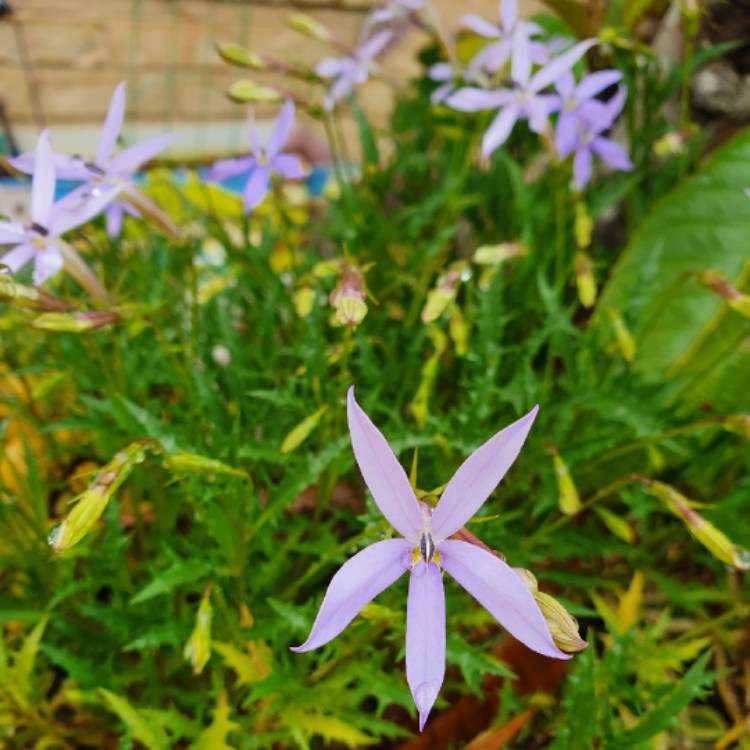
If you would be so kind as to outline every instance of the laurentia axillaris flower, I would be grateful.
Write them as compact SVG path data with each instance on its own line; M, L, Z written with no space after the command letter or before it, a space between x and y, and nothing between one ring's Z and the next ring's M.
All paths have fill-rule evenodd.
M76 156L54 155L57 178L68 180L81 181L85 184L74 189L64 200L70 205L81 204L81 210L86 211L87 204L99 205L101 196L115 190L121 199L109 201L105 212L107 234L113 238L120 235L124 214L136 217L144 215L157 221L169 234L177 235L177 230L153 201L135 187L133 175L147 163L176 140L175 135L163 135L148 139L115 153L115 149L124 121L126 101L125 96L126 83L122 82L115 89L111 98L105 122L102 128L94 158L89 161ZM14 168L29 174L36 172L36 160L33 154L25 154L8 160Z
M101 192L85 204L67 198L55 203L56 174L54 156L49 143L48 132L44 130L39 137L35 151L30 213L31 221L27 226L12 222L0 221L0 245L13 245L12 249L0 257L0 262L14 274L30 262L34 264L33 279L34 285L39 285L63 268L63 250L58 240L61 235L85 223L102 211L107 204L116 196L117 189L110 188Z
M281 152L288 137L294 121L295 107L291 100L287 100L283 106L272 129L265 146L262 146L259 133L252 123L248 126L251 144L251 154L243 157L218 160L211 168L208 174L208 180L220 182L245 173L250 173L242 194L245 211L248 212L260 204L268 192L272 173L276 173L288 180L302 179L304 173L300 159L295 155Z
M557 647L534 596L517 572L497 556L476 544L451 538L476 513L516 459L535 419L538 407L497 433L468 457L448 482L434 510L419 502L404 471L383 436L356 402L352 387L348 393L347 412L352 445L357 463L379 509L402 538L383 540L370 545L345 562L332 579L306 642L292 650L300 653L320 647L339 635L366 604L410 570L406 620L406 674L422 730L442 684L445 670L445 601L442 575L445 570L515 637L537 653L560 659L571 658Z

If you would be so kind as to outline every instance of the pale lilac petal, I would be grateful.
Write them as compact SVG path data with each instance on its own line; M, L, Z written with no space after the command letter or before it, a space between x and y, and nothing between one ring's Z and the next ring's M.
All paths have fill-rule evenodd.
M511 45L510 40L506 39L501 40L490 44L478 52L472 59L467 67L467 78L471 80L476 78L480 71L485 70L492 73L497 71L504 66L510 56L511 50Z
M356 67L352 67L341 75L332 85L325 99L324 105L327 110L331 110L336 103L342 99L352 90L356 83L359 72Z
M294 102L291 100L286 100L280 112L267 141L266 152L269 158L271 158L280 153L287 139L294 120L295 110Z
M394 35L391 30L381 30L359 47L356 53L356 58L361 61L366 62L375 58L391 41Z
M445 626L445 599L441 572L434 563L425 564L421 559L412 568L409 584L406 621L406 669L407 681L419 715L419 728L421 732L444 680L446 635Z
M110 238L115 238L119 236L121 231L123 219L123 209L120 203L114 202L106 209L106 229L107 233Z
M302 179L305 175L300 159L296 156L291 154L279 154L271 160L271 167L279 174L286 179L291 180L295 180Z
M445 539L460 529L476 512L499 483L518 455L526 439L538 411L537 405L529 413L501 430L472 453L458 469L446 486L432 516L431 524L433 535L436 539Z
M95 175L84 163L79 157L71 157L59 154L53 154L53 162L57 179L70 180L86 180ZM35 161L35 155L32 151L31 152L8 158L8 163L15 169L20 172L31 175L34 171Z
M594 46L598 43L594 39L581 42L566 52L557 57L552 60L532 77L529 86L530 90L536 93L542 90L557 80L567 71L571 70L576 63Z
M104 168L113 150L122 127L125 111L125 92L126 82L121 82L115 89L112 96L104 125L102 129L96 153L96 162L97 166Z
M382 434L356 402L354 394L354 387L350 387L347 396L347 415L353 451L363 477L375 501L384 517L404 537L415 543L423 527L423 517L413 490L405 473Z
M578 142L577 127L578 118L574 113L567 111L561 112L557 122L555 137L555 146L557 153L560 158L566 158L575 148Z
M545 131L548 121L548 110L550 103L542 96L535 96L528 101L525 107L525 113L528 120L530 129L536 133L541 133Z
M576 151L573 164L574 181L577 188L582 188L590 181L592 170L592 159L591 152L588 146L582 146Z
M255 167L256 161L254 157L248 156L249 157L233 158L219 160L211 166L206 175L207 180L213 182L220 182L248 172Z
M19 244L8 252L0 257L0 264L8 267L12 273L16 273L31 260L35 252L34 246L30 244Z
M566 654L556 647L544 618L530 591L511 567L494 555L476 545L457 540L446 540L437 545L442 567L473 597L515 638L537 653L559 659L567 659L571 656Z
M48 138L48 131L44 130L40 135L37 144L35 155L35 166L32 182L31 215L32 221L42 227L47 227L54 198L56 180L53 159L53 155Z
M458 90L449 96L446 102L449 106L460 111L471 112L497 108L509 103L513 98L513 92L506 90L497 90L489 91L474 87L466 87Z
M506 106L499 112L490 125L483 138L481 150L483 156L487 157L506 141L521 114L520 108L514 103Z
M323 78L330 78L337 77L352 65L350 58L340 58L328 57L319 62L315 69L316 74Z
M606 125L604 129L609 129L622 111L627 97L627 91L624 86L620 86L614 96L604 104Z
M543 66L550 60L550 51L548 46L541 42L536 41L531 43L530 48L531 59L533 64ZM534 24L527 24L527 33L531 34L535 33L539 33L540 29Z
M517 0L501 0L500 7L501 19L504 30L511 30L515 27L518 20L518 9Z
M290 649L296 652L305 652L322 646L340 634L366 604L395 582L409 568L411 544L404 539L390 539L371 544L345 562L331 580L307 640L301 645Z
M5 244L15 244L22 241L26 235L26 230L22 225L12 222L0 221L0 245Z
M451 81L440 86L433 91L430 98L433 104L444 104L451 93L453 88L453 84Z
M528 35L522 30L518 30L513 34L512 49L511 74L512 80L524 88L528 85L530 80L532 63L531 58L530 41Z
M50 242L44 246L41 250L37 250L34 255L34 268L32 277L34 285L38 286L62 269L63 265L63 259L60 251L56 244Z
M84 185L72 192L56 203L53 207L49 224L49 232L51 236L56 237L86 223L102 212L117 196L122 190L125 185L103 186L96 186Z
M486 38L497 38L501 35L498 27L475 14L467 14L458 19L458 25L467 28L479 35Z
M113 158L109 169L109 173L122 176L132 174L177 140L178 136L172 134L168 134L149 139L123 150Z
M576 89L576 97L578 101L582 101L590 99L622 79L622 72L615 70L605 70L596 72L585 77L578 85Z
M572 99L576 91L576 84L574 74L569 70L567 70L553 82L555 87L564 100Z
M258 166L252 172L243 191L243 204L246 211L250 211L262 202L268 192L270 177L270 170L268 166Z
M427 77L431 80L440 82L451 81L454 75L453 71L453 67L450 63L444 62L431 65L427 70Z
M632 170L634 166L622 146L611 140L601 136L594 139L590 145L591 150L609 167L617 170L626 171Z

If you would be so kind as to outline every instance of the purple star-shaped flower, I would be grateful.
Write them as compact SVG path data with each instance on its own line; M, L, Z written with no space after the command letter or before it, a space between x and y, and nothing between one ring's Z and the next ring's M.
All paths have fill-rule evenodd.
M572 149L571 144L575 141L577 133L579 120L584 116L589 102L596 101L596 96L609 87L621 80L622 74L616 70L602 70L586 76L577 84L573 75L569 70L554 83L559 95L551 100L550 111L560 111L556 127L555 142L557 153L565 151L569 154Z
M356 86L361 84L368 80L370 66L375 57L386 47L393 37L393 32L389 30L381 30L359 46L351 56L339 58L328 57L323 60L316 66L315 72L322 78L334 80L324 100L324 108L329 111Z
M146 163L174 142L176 135L165 135L149 139L113 154L124 121L126 82L122 82L114 90L93 161L86 161L78 157L55 155L54 159L57 176L62 179L79 180L87 183L75 189L66 199L72 203L77 200L82 202L95 201L102 192L117 187L125 197L130 196L135 203L159 213L159 209L142 193L135 188L132 175ZM112 201L107 209L106 222L108 234L112 237L119 235L124 213L139 217L137 209L123 201ZM24 154L9 160L13 167L28 174L34 172L35 162L33 154Z
M297 156L283 153L282 149L291 129L294 120L295 106L291 100L287 100L283 106L267 140L265 148L261 145L259 133L253 125L249 124L249 132L251 147L251 155L244 157L219 160L209 170L207 178L212 181L222 181L249 171L250 175L243 191L243 203L246 211L250 211L262 202L268 191L272 172L276 172L286 179L294 180L302 178L304 174L300 160Z
M348 394L348 421L355 458L374 499L386 519L403 538L374 542L345 562L332 579L306 642L292 650L302 653L319 647L336 637L370 601L410 569L406 622L406 675L418 713L421 732L443 682L445 667L445 608L442 569L448 573L504 626L506 630L534 651L558 659L570 658L556 647L543 616L528 588L510 566L486 550L465 541L449 539L475 514L515 460L527 436L537 412L537 408L496 434L464 461L446 486L434 511L418 501L406 475L382 434L358 405L351 387Z
M104 190L95 198L83 205L66 199L54 204L56 178L54 157L46 130L40 134L34 155L35 167L32 180L31 203L31 222L28 226L0 220L0 245L15 245L12 249L0 258L0 263L7 266L13 274L30 262L34 263L33 283L39 285L63 267L63 257L56 240L62 234L88 221L101 211L116 195L117 189Z
M476 111L499 108L498 113L483 136L482 153L486 158L507 139L518 120L526 118L532 131L539 133L543 131L556 98L540 93L568 71L597 42L593 39L582 42L552 60L532 75L532 62L529 38L523 34L515 34L513 41L511 79L514 85L513 89L486 90L474 87L463 88L450 95L446 101L449 106L462 111Z
M591 179L593 155L598 156L608 167L626 172L633 169L633 164L622 147L602 134L610 129L622 110L626 99L626 91L624 87L620 87L615 95L607 102L592 100L586 101L571 112L572 120L564 123L562 132L560 121L558 123L555 141L559 157L565 158L574 152L573 166L574 182L577 188L582 189Z
M500 23L495 25L474 14L466 15L459 19L459 23L482 37L494 40L477 53L467 66L472 78L482 69L492 74L501 69L510 58L513 47L513 39L519 33L528 39L541 32L540 27L533 23L519 20L517 0L499 0ZM540 42L530 42L530 52L532 61L538 64L544 64L548 58L548 49Z

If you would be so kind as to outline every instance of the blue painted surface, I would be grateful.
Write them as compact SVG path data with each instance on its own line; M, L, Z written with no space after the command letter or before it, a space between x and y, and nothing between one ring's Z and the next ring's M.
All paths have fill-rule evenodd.
M322 193L329 174L330 166L314 166L305 181L311 195L318 196ZM249 176L249 172L218 183L223 187L233 193L241 194ZM66 180L57 180L55 200L58 200L68 194L81 183L76 181ZM30 185L29 179L0 177L0 187L17 187L23 184ZM173 170L174 179L177 184L183 183L186 176L185 170ZM133 178L136 184L143 184L146 180L146 173L137 173ZM199 170L199 176L204 180L208 169Z

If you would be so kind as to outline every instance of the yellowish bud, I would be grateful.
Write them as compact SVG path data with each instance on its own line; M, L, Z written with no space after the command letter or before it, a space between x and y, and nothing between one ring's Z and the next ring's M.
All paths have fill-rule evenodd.
M238 477L245 479L249 479L249 475L243 470L235 468L218 460L196 454L184 452L178 452L169 456L166 461L167 465L171 470L179 473L200 474L214 474Z
M519 243L513 243L508 242L495 245L487 245L481 246L474 252L473 261L479 265L496 267L505 261L513 258L525 256L528 252L527 248Z
M641 484L654 496L664 502L670 511L683 521L691 535L695 538L717 559L732 567L741 570L750 569L750 552L735 544L721 531L708 521L691 507L691 501L671 486L663 483L645 478L640 478Z
M611 320L613 327L617 344L623 357L628 363L634 360L636 352L636 344L632 335L625 324L623 319L618 312L610 307L607 312Z
M306 440L318 425L322 417L328 409L328 405L323 405L313 413L307 417L289 432L284 439L280 450L282 454L287 454L293 451Z
M81 333L96 331L118 322L120 318L116 313L108 311L93 311L84 313L72 314L54 312L42 313L30 323L32 327L41 330L58 332Z
M201 674L211 655L211 629L213 610L210 601L210 587L207 587L199 606L196 617L196 621L193 631L184 648L183 656L191 665L195 675Z
M283 97L277 90L250 80L244 79L232 84L227 91L227 95L234 101L242 104L251 103L268 103L279 102Z
M567 466L555 448L551 445L548 449L553 459L554 470L558 486L559 498L559 505L561 512L567 515L575 515L581 510L582 506L579 495Z
M556 599L546 593L537 591L533 596L544 617L554 641L558 648L567 653L573 653L580 652L588 646L587 642L580 637L578 623Z
M240 67L249 68L255 70L264 70L268 67L261 57L253 53L239 44L229 42L227 43L217 43L216 49L221 58L228 63Z
M103 467L90 487L73 500L74 504L64 521L51 532L49 542L56 553L64 552L74 546L95 526L110 500L138 463L144 460L148 445L142 441L128 446Z
M293 302L297 315L301 318L305 318L312 312L314 305L316 295L314 289L308 286L303 286L295 291L293 295Z
M597 287L590 258L587 253L580 251L575 254L574 262L576 281L579 299L582 305L587 308L593 307L596 301L597 291Z
M455 299L461 282L468 276L468 268L465 262L460 261L451 265L449 269L439 277L435 287L428 293L425 305L422 312L422 322L428 325L438 319Z
M293 30L304 35L322 42L330 42L333 38L331 33L328 28L312 17L304 13L293 13L288 16L286 20L287 26Z
M585 202L579 199L575 205L575 217L574 230L577 246L580 250L584 250L590 246L594 223L588 212Z
M449 332L454 345L456 354L460 357L465 356L468 350L468 343L469 329L462 312L458 305L454 304L450 308Z
M359 268L345 264L339 283L330 295L329 300L335 311L333 323L339 326L355 327L360 324L366 315L368 310L365 300L364 277Z

